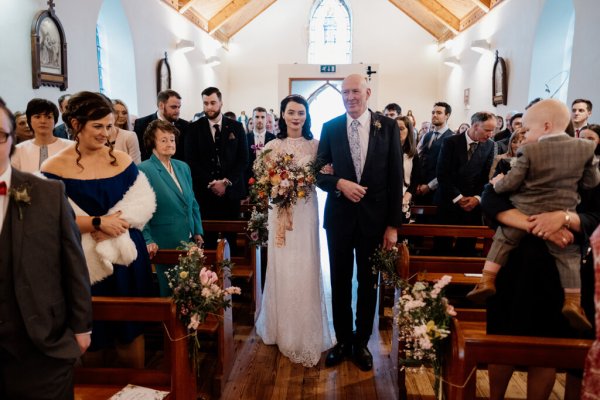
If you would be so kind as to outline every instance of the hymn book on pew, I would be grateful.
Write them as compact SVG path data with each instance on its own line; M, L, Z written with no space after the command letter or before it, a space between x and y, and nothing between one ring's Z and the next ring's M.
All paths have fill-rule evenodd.
M162 400L170 393L166 391L161 391L145 387L129 384L120 391L108 399L111 400Z

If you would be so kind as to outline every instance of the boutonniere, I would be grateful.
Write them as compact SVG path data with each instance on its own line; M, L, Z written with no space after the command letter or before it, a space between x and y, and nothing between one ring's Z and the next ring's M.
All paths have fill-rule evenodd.
M255 144L251 145L251 148L255 154L256 154L261 151L264 147L264 144L262 144L258 143L260 144Z
M372 125L374 128L375 129L373 135L376 135L381 128L382 126L380 121L378 120L380 119L374 119Z
M9 189L9 194L10 198L17 204L19 213L19 220L23 220L23 208L27 205L31 205L31 198L29 194L30 184L26 183Z
M236 138L235 134L232 131L229 135L228 139L231 140L235 140Z

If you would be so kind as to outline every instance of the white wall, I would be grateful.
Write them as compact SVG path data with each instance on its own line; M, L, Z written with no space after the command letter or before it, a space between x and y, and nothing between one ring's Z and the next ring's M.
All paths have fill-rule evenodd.
M337 65L337 74L320 73L317 65L307 65L308 19L313 0L279 0L233 37L229 59L229 86L232 90L224 98L224 108L239 113L242 109L247 112L257 105L278 110L279 101L288 94L289 78L307 77L324 79L342 77L352 72L365 72L368 64L376 71L371 83L373 94L370 104L371 108L381 110L388 102L398 102L405 110L412 109L418 121L429 118L432 104L437 100L438 88L437 66L439 58L434 38L407 17L387 0L348 0L353 19L353 65Z
M474 111L487 110L503 115L512 109L523 110L529 101L530 76L536 29L546 0L530 0L524 1L506 0L495 8L479 23L457 36L451 49L446 49L441 52L443 58L452 55L458 55L461 60L461 67L453 69L439 63L440 97L447 99L454 109L450 125L456 128L463 120L467 121ZM600 35L600 26L597 22L600 17L600 2L585 0L573 0L575 11L575 27L571 71L567 98L569 102L578 97L590 98L593 103L600 105L600 82L598 68L600 64L600 48L595 41ZM500 54L507 61L508 73L508 106L493 107L491 102L492 82L493 54L481 55L469 49L471 41L480 39L490 39L492 50L498 49ZM466 87L471 89L471 108L466 111L463 105L463 91ZM592 120L600 120L592 115Z
M156 66L159 59L168 51L172 75L172 88L183 96L182 117L189 119L202 107L200 91L211 84L228 91L227 69L226 64L213 68L202 66L205 57L215 55L224 56L220 44L161 2L144 0L121 0L130 27L134 48L135 74L128 79L136 79L138 110L138 115L146 115L156 110ZM4 55L0 58L0 94L12 110L23 110L31 98L40 97L55 101L63 93L56 88L43 87L33 90L31 83L31 61L30 28L36 12L47 9L46 0L26 0L20 1L0 0L0 46ZM56 3L56 13L63 26L67 41L69 86L66 92L73 93L82 90L98 91L98 82L95 29L102 0L61 0ZM193 40L197 46L194 51L183 54L174 51L178 38Z

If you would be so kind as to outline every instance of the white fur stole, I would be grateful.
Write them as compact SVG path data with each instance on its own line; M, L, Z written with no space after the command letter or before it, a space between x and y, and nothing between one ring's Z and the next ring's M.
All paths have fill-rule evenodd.
M117 237L108 239L98 243L93 239L90 233L82 233L82 244L92 285L113 274L113 264L130 265L137 257L137 249L127 230L126 232ZM147 178L143 172L139 171L138 177L122 198L105 215L111 215L118 211L122 212L120 217L128 222L132 228L141 230L151 218L156 209L156 199L155 194ZM70 198L70 203L77 216L89 216Z

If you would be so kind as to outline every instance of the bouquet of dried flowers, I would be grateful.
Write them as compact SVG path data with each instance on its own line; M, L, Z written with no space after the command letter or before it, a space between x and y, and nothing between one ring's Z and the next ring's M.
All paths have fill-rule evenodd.
M256 179L251 178L249 182L251 199L257 204L260 212L266 214L268 208L271 208L269 202L277 207L278 217L278 224L275 241L276 247L283 247L285 243L285 231L293 229L293 219L292 206L296 204L299 199L308 199L314 190L316 179L316 163L301 165L297 163L294 154L276 152L269 149L263 151L254 163L253 168Z
M192 364L198 374L199 353L200 343L196 334L197 327L203 323L209 314L218 315L221 310L231 306L231 295L242 293L238 287L223 288L222 281L216 273L205 266L205 257L202 249L194 243L188 243L182 242L183 246L178 249L186 251L186 255L179 256L179 264L166 272L170 288L173 290L173 300L177 308L180 320L187 328L190 335L190 342L189 353ZM232 263L224 262L218 267L224 274L228 274Z
M247 234L250 239L250 244L254 246L267 246L268 240L268 215L266 211L259 211L255 205L251 214L246 230Z

